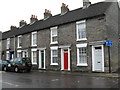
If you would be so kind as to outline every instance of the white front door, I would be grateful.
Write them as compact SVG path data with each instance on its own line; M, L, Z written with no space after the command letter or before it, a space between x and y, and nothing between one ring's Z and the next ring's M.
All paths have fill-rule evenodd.
M92 49L92 63L93 69L92 67L93 71L101 72L104 72L104 52L103 45L99 45L97 46L93 46Z
M40 50L39 53L39 69L45 69L45 50Z

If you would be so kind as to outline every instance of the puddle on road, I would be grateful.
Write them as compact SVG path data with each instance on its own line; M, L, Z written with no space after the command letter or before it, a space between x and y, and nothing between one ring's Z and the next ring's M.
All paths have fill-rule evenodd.
M51 81L55 82L53 81L59 81L59 79L52 79Z

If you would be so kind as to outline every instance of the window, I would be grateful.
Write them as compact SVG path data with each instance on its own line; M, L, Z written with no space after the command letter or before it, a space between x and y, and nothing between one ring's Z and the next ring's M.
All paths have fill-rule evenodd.
M6 53L6 60L7 60L11 59L8 57L10 57L9 52L8 50Z
M87 21L84 20L76 23L76 27L77 31L76 29L77 33L77 41L86 40L87 40L86 35L86 23L85 22Z
M20 50L17 51L17 55L18 59L20 57L22 57L22 51Z
M37 49L32 49L32 64L37 64Z
M9 49L10 49L10 38L7 39L6 48Z
M57 27L53 27L52 29L51 27L51 44L57 44L58 42L57 29Z
M77 66L87 66L87 51L86 53L87 49L86 51L87 44L78 44L76 45L77 47Z
M51 47L51 65L58 65L58 47Z
M27 51L23 51L23 57L28 57L28 52Z
M21 48L22 46L22 36L18 36L18 48Z
M32 32L32 40L31 38L32 42L32 46L37 46L37 32Z

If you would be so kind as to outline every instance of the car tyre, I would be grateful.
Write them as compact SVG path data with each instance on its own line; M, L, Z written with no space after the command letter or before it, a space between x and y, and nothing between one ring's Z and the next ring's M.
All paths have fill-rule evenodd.
M16 73L19 72L19 68L17 67L15 67L15 71Z
M32 69L27 69L27 72L30 72L31 70Z

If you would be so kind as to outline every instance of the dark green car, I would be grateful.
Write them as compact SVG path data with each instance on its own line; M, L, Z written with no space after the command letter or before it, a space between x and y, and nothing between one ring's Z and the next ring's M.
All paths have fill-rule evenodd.
M25 58L19 57L21 58L15 58L9 61L11 62L7 65L6 70L7 71L13 71L17 72L25 70L25 71L30 72L32 67L31 59L29 58Z

